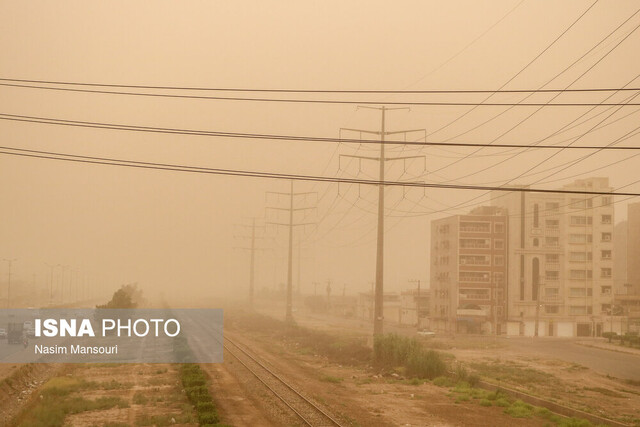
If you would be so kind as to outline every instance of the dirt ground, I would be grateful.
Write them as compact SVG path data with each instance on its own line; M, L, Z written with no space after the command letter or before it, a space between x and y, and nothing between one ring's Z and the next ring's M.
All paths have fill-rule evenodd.
M62 382L75 381L86 384L70 394L69 398L79 397L92 401L104 397L120 398L123 403L122 407L114 407L102 410L90 410L68 415L64 418L65 425L80 427L115 425L121 426L152 425L198 426L194 410L183 392L178 375L179 365L163 364L141 364L137 365L125 364L94 364L92 365L65 365L41 386L46 388L49 382ZM25 415L42 403L39 397L40 387L33 392L25 412L17 420L17 426Z
M471 370L476 370L487 381L522 391L573 408L604 417L632 424L640 424L640 382L630 382L600 374L578 364L566 362L558 359L533 356L497 341L478 336L464 337L459 335L452 338L428 338L423 340L428 346L452 355ZM345 320L342 324L339 318L331 318L330 322L320 321L312 316L308 316L303 312L299 312L296 317L298 322L304 326L336 333L347 331L352 334L365 334L353 320Z
M455 403L455 399L448 395L450 390L427 383L416 385L410 385L384 378L376 378L366 370L332 364L322 357L304 354L275 341L270 336L248 331L226 331L235 340L248 346L293 385L303 391L306 395L327 408L346 425L361 426L509 426L513 426L515 419L503 413L503 408L495 407L483 407L473 402L465 402ZM540 426L545 425L542 419L517 419L517 426ZM235 425L235 420L232 416L227 421ZM224 402L219 402L220 406L224 406Z

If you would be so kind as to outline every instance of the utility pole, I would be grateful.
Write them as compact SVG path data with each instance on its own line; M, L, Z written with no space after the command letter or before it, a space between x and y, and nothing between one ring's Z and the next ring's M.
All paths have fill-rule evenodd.
M539 326L540 304L540 291L541 283L536 283L533 285L537 288L536 297L536 302L535 319L534 336L538 338Z
M50 270L50 303L53 299L53 272L56 267L60 265L52 265L45 263L49 268Z
M260 248L256 246L256 239L264 239L264 236L258 236L256 232L257 229L265 229L265 225L256 225L256 217L251 217L252 222L251 225L241 224L236 224L236 226L250 228L251 230L250 236L234 236L241 238L248 238L251 242L249 247L237 247L237 249L250 250L250 261L249 284L249 303L251 308L253 309L255 284L255 265L256 251L261 250L265 250L265 248Z
M269 194L283 195L289 197L289 207L287 208L269 206L267 209L271 209L284 211L288 211L289 215L289 219L288 223L272 222L266 222L269 224L288 227L288 263L287 278L286 301L286 310L285 319L288 323L293 321L292 310L292 298L293 276L293 233L294 227L299 226L312 225L316 223L294 223L294 212L310 210L317 208L315 206L305 207L295 207L295 196L306 196L310 194L318 194L315 192L294 192L294 183L291 179L290 186L290 190L288 193L278 192L266 192Z
M10 308L10 295L11 279L11 275L12 263L18 259L3 259L3 260L8 262L8 280L7 301L7 308Z
M417 327L420 328L420 311L421 289L421 283L420 279L413 279L408 281L410 282L408 283L417 284L417 288L418 292L417 298L415 300L416 309L416 313ZM415 299L415 295L414 293L414 297Z
M371 160L379 162L378 197L377 228L377 240L375 286L374 325L373 332L374 336L383 334L383 324L384 318L383 314L384 274L384 216L385 202L384 198L385 182L385 163L388 161L414 159L415 158L424 158L424 156L406 156L389 158L385 157L385 136L395 134L415 132L427 132L423 129L396 131L386 131L385 124L386 112L393 110L409 110L409 107L399 107L391 108L384 106L379 107L367 106L358 106L358 108L372 109L381 111L381 130L377 131L343 128L342 130L378 135L380 138L380 153L379 157L372 157L349 155L341 155L341 157L346 157L357 158L361 160Z

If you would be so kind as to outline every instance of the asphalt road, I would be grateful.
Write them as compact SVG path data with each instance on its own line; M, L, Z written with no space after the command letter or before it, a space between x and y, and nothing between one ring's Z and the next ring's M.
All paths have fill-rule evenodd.
M556 359L571 363L577 363L601 374L623 379L640 380L640 354L632 354L623 352L591 347L579 343L587 343L591 340L597 343L598 339L580 338L571 339L563 338L499 337L498 341L517 353L542 357L548 359ZM298 321L311 327L365 333L373 332L371 323L360 319L349 319L302 311L294 314ZM385 323L385 332L392 332L408 336L416 336L416 328L403 327ZM279 318L283 310L271 308L260 310L265 313ZM487 351L492 354L499 350ZM487 340L495 338L487 336Z
M501 342L508 342L510 348L547 358L557 359L582 365L602 374L609 375L623 379L640 380L640 355L587 346L581 343L589 343L588 339L536 338L512 337L510 338L501 338Z

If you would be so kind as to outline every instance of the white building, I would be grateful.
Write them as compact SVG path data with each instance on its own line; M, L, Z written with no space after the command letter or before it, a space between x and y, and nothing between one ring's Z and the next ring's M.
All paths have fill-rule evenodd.
M493 191L491 199L492 205L506 208L509 216L507 292L507 334L533 336L598 336L611 328L609 317L613 295L613 235L614 213L611 196L602 196L555 193L513 192ZM562 190L591 191L612 191L607 178L587 178L565 186Z

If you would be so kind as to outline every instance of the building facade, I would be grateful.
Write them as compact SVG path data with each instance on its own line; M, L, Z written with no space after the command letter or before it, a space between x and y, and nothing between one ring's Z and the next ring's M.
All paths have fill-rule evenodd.
M430 278L431 293L430 306L430 329L436 332L455 333L499 333L504 329L506 318L507 233L508 228L507 217L504 209L495 207L479 207L467 215L457 215L433 221L431 225L431 255Z
M607 316L611 311L614 291L613 284L613 239L614 213L612 197L561 193L509 192L494 191L491 197L491 205L507 210L509 220L507 290L507 334L531 336L597 336L608 330ZM565 186L562 190L583 191L612 191L607 178L587 178Z

